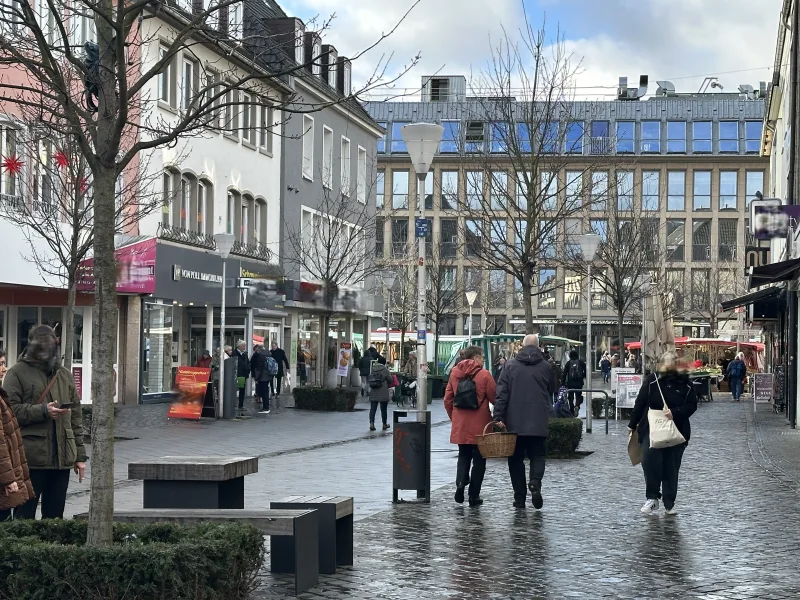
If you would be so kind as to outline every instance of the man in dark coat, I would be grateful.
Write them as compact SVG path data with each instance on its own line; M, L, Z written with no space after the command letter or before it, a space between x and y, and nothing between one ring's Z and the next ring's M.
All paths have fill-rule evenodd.
M564 386L573 390L580 390L584 387L587 374L586 363L580 360L577 350L572 350L569 354L570 359L566 364L563 371L561 381ZM582 392L576 391L570 391L568 397L569 403L576 416L583 401L583 396Z
M281 386L285 373L289 371L290 367L286 353L278 345L274 340L271 345L271 356L278 364L277 385L277 394L281 394Z
M238 398L238 408L240 412L244 410L244 402L246 381L250 376L251 369L250 360L248 356L246 342L240 341L237 347L233 352L233 356L237 357L237 376ZM244 382L240 384L241 378L244 378Z
M358 364L361 380L361 396L370 395L370 390L367 379L371 372L372 361L374 360L371 352L367 351L361 358Z
M528 489L530 490L533 506L540 510L543 505L541 485L545 469L546 440L548 433L548 422L552 408L551 399L556 390L556 383L551 365L546 362L539 348L538 335L527 335L523 341L523 347L511 361L507 362L498 382L493 420L504 425L508 431L518 434L515 452L508 460L509 471L514 493L514 507L524 508ZM530 483L526 486L524 459L526 455L530 461Z

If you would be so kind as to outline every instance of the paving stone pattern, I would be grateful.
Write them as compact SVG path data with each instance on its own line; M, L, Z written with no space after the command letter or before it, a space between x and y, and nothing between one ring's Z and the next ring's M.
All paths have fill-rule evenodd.
M306 599L485 599L560 598L771 599L800 597L800 583L796 571L797 550L800 545L800 512L797 495L752 460L751 449L756 439L747 414L753 404L721 402L703 405L693 419L693 437L684 459L677 505L678 517L644 516L638 511L644 500L644 483L640 467L631 467L626 455L624 423L613 423L610 436L597 430L585 439L582 447L595 452L585 460L549 461L544 486L545 510L514 510L505 461L490 461L483 496L486 504L476 509L452 503L452 483L434 493L431 505L396 505L356 523L355 566L321 578L320 585L299 597ZM347 446L348 452L359 450L342 470L343 480L351 468L360 469L371 448L375 466L380 468L383 440L357 442ZM266 574L258 600L291 596L290 578ZM439 462L436 469L449 469L449 481L454 480L455 462L452 458ZM378 468L373 476L386 482L388 474Z

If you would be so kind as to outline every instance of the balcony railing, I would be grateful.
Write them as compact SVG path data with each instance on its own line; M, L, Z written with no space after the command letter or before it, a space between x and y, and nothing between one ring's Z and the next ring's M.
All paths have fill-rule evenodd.
M268 249L266 245L260 242L244 242L236 240L232 248L231 253L237 255L264 261L268 262L272 256L272 252Z
M596 137L591 137L591 154L596 155L603 155L610 154L612 150L612 146L610 138L606 136L600 136Z
M162 223L160 223L157 232L157 237L165 240L172 241L192 246L214 250L216 246L213 236L201 232Z
M711 246L708 244L693 244L692 249L692 260L702 262L711 260Z
M24 205L22 196L20 196L5 194L0 194L0 204L2 204L3 208L7 210L14 210L18 211L22 210Z

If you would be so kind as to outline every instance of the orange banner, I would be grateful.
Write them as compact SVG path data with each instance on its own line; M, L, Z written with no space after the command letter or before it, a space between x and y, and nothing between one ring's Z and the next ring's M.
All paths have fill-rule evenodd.
M202 413L206 391L210 375L210 369L206 368L179 366L176 374L174 390L176 394L176 398L168 411L168 418L177 418L199 420Z

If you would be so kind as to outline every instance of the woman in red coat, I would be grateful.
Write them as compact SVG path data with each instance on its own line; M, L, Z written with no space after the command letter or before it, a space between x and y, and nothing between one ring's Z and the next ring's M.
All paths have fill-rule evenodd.
M470 346L465 350L463 358L452 370L446 390L444 400L445 408L452 422L451 443L458 444L459 450L457 470L455 501L460 504L464 501L465 488L469 484L468 497L470 506L477 506L483 503L479 496L486 467L486 459L482 457L477 446L476 436L482 434L486 425L492 421L490 405L494 403L496 387L490 372L483 368L484 362L483 350L476 346ZM474 381L477 394L477 408L459 408L454 406L455 398L459 382L465 379L470 379ZM470 465L473 470L470 477Z

